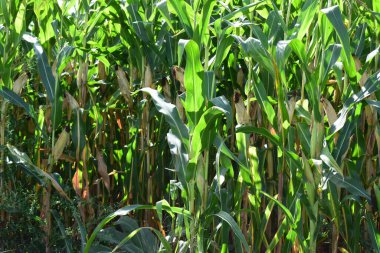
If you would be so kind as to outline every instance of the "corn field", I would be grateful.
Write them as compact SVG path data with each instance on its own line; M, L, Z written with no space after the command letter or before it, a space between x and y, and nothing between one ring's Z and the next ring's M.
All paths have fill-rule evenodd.
M0 0L0 252L131 252L210 252L235 253L266 252L380 252L380 92L380 0L374 0L91 0Z

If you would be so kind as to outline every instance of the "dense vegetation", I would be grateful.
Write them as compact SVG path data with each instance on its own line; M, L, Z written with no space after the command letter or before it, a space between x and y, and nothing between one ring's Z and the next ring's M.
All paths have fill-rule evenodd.
M380 124L378 119L380 91L379 53L380 39L380 0L288 0L222 0L100 0L96 1L80 0L0 0L0 251L9 252L305 252L380 252L379 214L380 202Z

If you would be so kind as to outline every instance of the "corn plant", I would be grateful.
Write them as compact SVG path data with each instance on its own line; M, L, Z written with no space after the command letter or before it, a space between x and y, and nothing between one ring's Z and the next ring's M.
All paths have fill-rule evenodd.
M200 0L55 1L27 0L0 1L0 225L8 229L17 223L18 213L28 214L41 231L46 252L151 252L349 252L380 251L379 222L380 193L379 186L380 127L378 122L380 77L379 71L380 5L377 0L279 1L234 0L230 1ZM26 241L20 232L13 241L0 237L0 250L12 250ZM22 205L8 200L18 196L26 201ZM26 203L38 208L26 212ZM35 194L26 198L23 188Z

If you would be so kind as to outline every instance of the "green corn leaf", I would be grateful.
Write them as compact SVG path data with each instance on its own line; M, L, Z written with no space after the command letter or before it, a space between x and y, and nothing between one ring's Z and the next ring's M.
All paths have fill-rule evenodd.
M241 161L236 157L234 153L231 152L231 151L226 145L224 141L220 135L216 135L216 136L214 140L214 144L215 146L218 150L220 152L230 159L234 161L239 165L241 170L244 170L244 173L242 173L243 178L246 183L250 184L252 183L250 177L247 177L247 175L250 175L250 171L248 167Z
M292 37L295 36L300 40L304 37L310 26L318 9L318 5L319 1L315 0L307 0L303 5L300 13L297 19L295 27L293 30L293 34Z
M187 181L188 183L187 178L191 178L192 176L188 170L187 171L189 161L189 157L184 147L183 143L179 138L179 137L173 134L171 130L167 134L167 139L171 153L174 158L174 165L175 169L178 174L179 181L181 182L183 188L186 193L188 192Z
M374 218L372 214L371 213L367 213L366 216L367 225L369 230L368 231L369 236L371 239L373 250L378 253L380 252L380 233L377 228L374 222Z
M329 8L323 9L321 10L327 17L333 26L338 35L339 38L343 46L343 62L346 70L350 78L355 78L356 74L355 64L351 54L350 41L348 32L343 22L342 17L340 10L338 6L334 6Z
M275 124L276 114L271 103L270 103L264 86L260 79L257 78L259 77L255 75L256 80L252 87L254 94L261 107L264 111L271 125L274 126Z
M251 12L253 10L259 5L265 1L257 1L252 3L251 3L237 9L222 17L223 20L232 20L236 18L241 16L242 14Z
M151 42L150 41L148 34L148 30L145 28L144 23L141 17L138 12L138 4L129 4L127 8L129 15L131 18L131 25L133 28L137 36L143 41L147 43Z
M343 171L336 161L335 160L331 154L328 148L328 147L324 146L321 152L321 153L320 157L323 162L331 168L332 168L336 171L342 176L343 176Z
M112 250L112 253L115 252L119 252L116 250L118 250L124 245L138 233L142 230L150 230L154 232L161 242L164 247L166 251L166 252L171 253L172 251L171 247L169 243L165 238L160 231L154 228L150 227L140 227L131 232L130 234L120 241L116 247Z
M234 38L230 36L226 35L222 37L220 42L217 48L216 49L216 56L214 64L214 69L221 67L222 63L229 53L231 47L234 41Z
M23 0L18 8L18 12L15 21L15 30L18 35L21 35L25 30L26 23L25 21L25 17L27 1L25 0Z
M7 3L9 1L5 0L0 0L0 13L3 19L4 19L7 26L8 28L10 25L10 18L11 16L9 15Z
M216 91L216 84L215 75L214 71L207 71L205 72L204 73L204 80L205 92L205 96L207 100L212 100L214 97L215 99Z
M170 15L168 7L167 0L162 0L156 4L157 8L168 25L172 31L176 31L175 30L172 24L173 23L170 17Z
M86 244L86 246L84 250L84 253L89 253L92 245L95 239L98 234L110 221L119 216L123 216L127 215L131 212L137 210L150 210L155 209L155 206L149 205L143 205L135 204L137 205L132 205L124 207L110 214L99 223L94 230L88 240ZM163 205L163 209L166 211L184 215L187 217L190 217L190 212L181 208L173 207L168 207Z
M227 121L227 129L229 129L232 125L232 109L230 104L228 100L223 96L219 96L210 100L210 101L213 105L222 109Z
M236 128L236 132L239 133L239 132L246 133L253 133L261 135L265 137L269 140L274 144L280 147L282 147L281 141L279 136L276 134L272 134L266 129L262 128L258 128L250 126L239 126Z
M364 101L369 105L370 105L377 110L378 113L380 113L380 101L375 100L371 100L368 99Z
M214 8L216 4L216 0L206 0L203 6L201 15L202 17L201 22L197 24L196 33L194 36L194 39L200 46L203 42L203 44L207 45L207 40L210 36L210 34L208 34L210 18Z
M202 114L205 103L204 99L207 91L207 87L203 87L204 83L203 82L204 73L202 65L200 61L200 53L198 45L193 41L191 40L186 43L185 49L186 53L186 64L184 76L184 84L186 92L186 98L184 106L189 117L190 126L196 126Z
M20 96L11 90L4 86L3 86L1 87L0 88L0 96L1 96L13 104L20 107L24 109L29 116L31 116L36 122L36 116L33 107L25 102L24 101Z
M338 59L341 53L342 46L338 44L333 44L335 45L330 45L326 51L325 49L325 61L323 65L323 72L322 76L319 76L319 84L322 84L321 90L323 90L328 76L328 74L331 69L334 65Z
M51 213L55 220L57 224L62 237L64 239L66 250L67 253L73 252L72 245L66 233L65 227L64 226L60 218L60 216L56 210L50 210Z
M309 128L309 125L305 123L297 123L297 128L299 139L300 137L301 144L303 151L306 155L310 155L310 149L311 143L310 145L311 135Z
M344 125L348 114L355 104L361 101L373 93L380 89L380 71L376 72L376 73L369 77L365 83L364 87L361 88L361 91L353 95L345 102L341 111L339 117L335 122L330 129L328 138L329 138L335 133L341 129Z
M7 149L9 150L11 157L14 161L17 164L21 166L28 173L34 177L39 181L39 183L45 187L47 186L47 183L49 180L53 187L57 190L59 194L68 200L71 201L70 199L57 181L48 173L42 170L32 163L32 162L28 156L13 146L9 144L7 144Z
M56 89L56 84L55 79L52 73L52 70L48 62L47 56L42 47L36 38L30 35L24 33L23 38L24 40L32 44L34 48L35 54L37 58L37 63L38 71L43 83L46 90L50 102L53 103L55 99Z
M173 132L185 145L185 148L188 149L189 145L189 134L187 128L182 121L179 115L177 108L172 104L165 102L164 97L156 90L149 88L142 88L141 91L148 93L151 97L158 111L163 114L168 124L170 125Z
M340 174L334 170L332 171L331 171L329 176L328 179L334 184L339 187L344 188L351 193L356 196L360 196L365 198L369 201L371 201L371 197L368 194L362 185L361 182L356 179L349 177L344 177Z
M275 77L275 73L274 69L273 60L271 56L268 51L267 51L263 45L260 40L251 37L245 40L244 40L240 37L235 35L231 35L240 43L244 52L247 56L251 57L268 71L272 76L273 77Z
M294 224L294 219L292 215L292 214L289 209L280 202L274 197L263 191L260 191L261 195L262 194L278 205L284 212L286 216L286 218L292 223L290 224Z
M238 238L240 242L244 247L246 251L246 252L250 252L250 249L246 240L238 225L235 221L231 216L231 215L223 211L221 211L213 215L220 218L228 224L231 228L234 233Z
M194 13L191 7L186 1L182 0L168 0L168 2L173 8L178 16L183 28L184 28L188 36L188 37L192 38L193 36L193 29L192 21L191 21L194 16Z
M352 119L350 119L344 126L341 131L333 151L332 154L335 159L336 160L338 165L342 165L344 156L348 151L350 147L349 143L350 143L351 134L354 129L356 120Z
M197 163L198 157L202 150L208 149L213 142L213 138L215 135L215 129L218 129L215 125L216 121L224 115L226 114L226 111L219 107L213 106L204 112L198 123L195 127L193 134L192 141L191 153L190 154L192 163Z
M75 48L71 46L65 46L60 50L57 61L57 68L52 71L56 71L58 77L60 75L71 59L72 55L75 51Z

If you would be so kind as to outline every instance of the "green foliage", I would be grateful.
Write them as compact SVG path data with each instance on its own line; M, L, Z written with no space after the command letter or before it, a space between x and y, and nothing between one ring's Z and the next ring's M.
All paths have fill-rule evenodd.
M20 249L25 252L277 252L346 252L379 251L379 229L380 188L379 173L380 139L379 111L380 79L379 69L380 9L379 1L295 1L137 0L85 1L0 0L0 251Z

